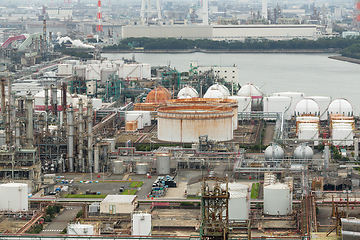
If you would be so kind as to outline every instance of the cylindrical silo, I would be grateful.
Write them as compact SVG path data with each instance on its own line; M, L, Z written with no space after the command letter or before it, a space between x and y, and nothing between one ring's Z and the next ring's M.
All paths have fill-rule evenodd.
M170 159L170 154L158 154L160 155L156 155L156 170L159 175L166 175L170 174L170 163L171 157Z
M124 164L124 162L119 160L115 160L117 161L113 161L113 174L123 174L125 169Z
M264 187L264 213L268 215L286 215L291 213L292 211L292 194L288 185L277 183L279 184L274 184L267 186Z
M143 175L148 173L148 164L146 163L137 163L136 166L136 174Z
M0 184L0 193L1 194L0 201L0 209L6 210L17 211L27 211L28 209L28 186L27 184L19 183L8 183L4 184Z
M249 197L248 199L248 194L235 191L229 191L230 198L229 201L228 206L229 220L232 221L245 220L249 218L250 206Z

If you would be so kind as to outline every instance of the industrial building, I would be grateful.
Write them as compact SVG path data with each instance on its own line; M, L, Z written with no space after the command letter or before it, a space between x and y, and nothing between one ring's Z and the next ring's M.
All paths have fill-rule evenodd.
M112 215L119 214L130 214L137 208L138 202L137 196L131 195L108 195L100 204L100 213L103 214L108 214Z

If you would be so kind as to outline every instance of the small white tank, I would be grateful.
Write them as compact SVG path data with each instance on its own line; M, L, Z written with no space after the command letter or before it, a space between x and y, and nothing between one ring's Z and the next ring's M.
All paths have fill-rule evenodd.
M266 148L265 151L264 156L265 154L265 160L269 160L284 159L284 150L278 145L274 143L270 143L272 144Z
M314 154L312 149L308 146L305 144L300 144L294 151L294 159L312 159Z
M264 214L271 215L286 215L291 213L292 211L292 194L288 185L277 183L278 184L274 184L267 186L264 187Z

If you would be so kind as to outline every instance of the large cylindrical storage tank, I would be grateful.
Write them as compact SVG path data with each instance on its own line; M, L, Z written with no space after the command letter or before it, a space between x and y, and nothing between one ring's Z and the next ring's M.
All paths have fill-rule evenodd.
M123 174L125 170L124 162L119 160L115 160L117 161L113 161L113 174Z
M267 186L264 187L264 214L271 215L286 215L291 213L292 211L292 194L288 185L277 183L279 184L274 184Z
M151 126L151 112L149 111L129 111L125 113L128 114L141 114L142 116L143 127L144 126Z
M176 142L198 142L201 135L208 135L208 140L223 141L233 140L233 109L229 107L205 105L195 105L189 106L183 105L185 106L175 106L159 108L157 114L157 121L158 139L163 141Z
M230 196L228 204L228 212L229 216L228 217L230 221L243 220L245 220L249 218L250 206L249 197L248 199L248 194L235 191L229 191Z
M278 93L274 93L273 96L283 96L290 97L291 99L291 105L288 111L291 116L294 116L295 105L302 99L305 97L305 94L300 92L276 92Z
M137 163L136 166L136 174L143 175L148 173L148 164L146 163Z
M265 97L263 101L263 111L266 112L279 112L283 113L285 121L286 120L290 120L292 114L288 111L290 111L291 103L291 98L286 96L268 96L270 97ZM267 118L264 120L276 120L276 118Z
M294 112L295 116L314 116L319 117L320 115L320 108L316 101L310 98L303 98L305 99L301 99L295 106Z
M308 159L313 159L313 154L314 156L313 150L308 146L304 144L299 145L294 151L294 159L299 159L303 160Z
M137 236L149 236L151 235L152 227L152 223L151 225L152 220L152 216L150 213L138 212L133 212L132 215L132 233L130 234Z
M271 145L266 148L265 151L264 156L265 154L265 160L273 160L284 159L284 151L279 145L272 143L271 144Z
M263 94L261 90L255 85L251 83L247 83L247 84L241 87L237 94L239 96L250 97L252 100L252 108L257 108L261 107L263 98Z
M307 98L310 98L316 101L319 106L320 110L320 120L327 120L327 110L329 105L331 101L331 98L326 96L311 96Z
M329 105L328 109L328 113L329 115L334 114L341 114L348 117L353 116L353 108L351 104L348 100L341 98L343 99L336 99L332 101Z
M0 209L4 210L19 211L27 211L28 209L28 186L27 184L19 183L7 183L5 184L1 184L0 187Z
M171 155L169 154L159 154L157 155L156 156L156 170L159 175L166 175L170 174L170 165Z

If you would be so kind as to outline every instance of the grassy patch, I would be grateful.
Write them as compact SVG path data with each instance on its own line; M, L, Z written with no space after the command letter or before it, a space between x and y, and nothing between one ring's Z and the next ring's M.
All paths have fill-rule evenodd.
M260 185L260 183L253 183L252 186L251 195L251 199L257 199L259 191Z
M197 196L193 197L188 197L185 199L189 199L192 200L190 199L196 200L197 199L201 199L201 196Z
M141 181L137 182L132 182L129 187L134 187L132 188L137 187L141 187L143 184L143 182L139 182Z
M108 195L93 195L77 194L69 194L65 197L68 198L104 198Z
M135 195L137 191L138 190L132 189L125 189L123 193L120 195Z

